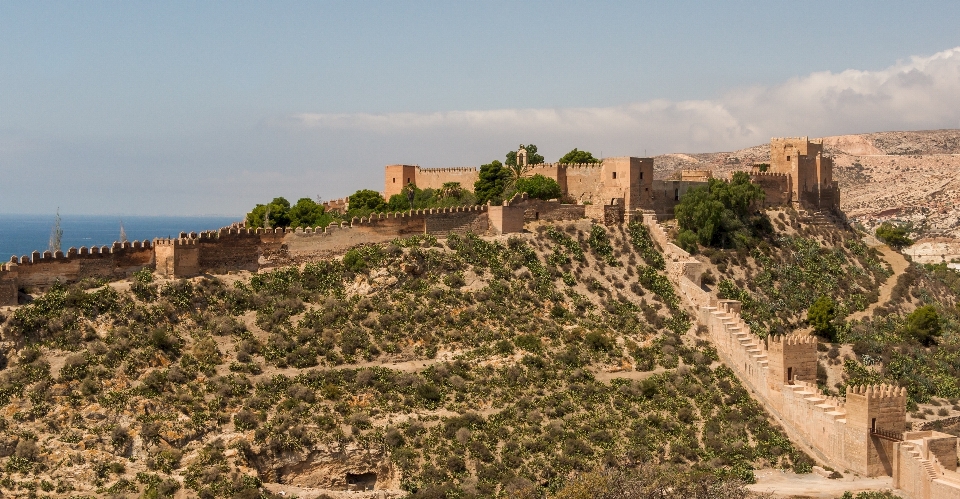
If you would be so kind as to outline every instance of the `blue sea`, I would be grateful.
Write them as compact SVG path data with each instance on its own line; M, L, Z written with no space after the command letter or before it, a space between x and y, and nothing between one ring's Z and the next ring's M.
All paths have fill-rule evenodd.
M117 216L61 215L62 240L61 247L65 253L69 247L86 247L110 245L120 239L121 223L129 241L151 239L161 237L175 237L181 232L198 232L206 230L215 230L241 220L242 216L230 217ZM7 262L13 254L17 256L30 255L34 250L42 252L48 249L51 233L55 223L56 215L18 215L0 214L0 263Z

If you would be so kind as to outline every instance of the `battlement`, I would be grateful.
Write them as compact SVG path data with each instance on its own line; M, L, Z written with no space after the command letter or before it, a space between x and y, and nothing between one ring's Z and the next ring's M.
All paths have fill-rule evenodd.
M859 395L871 399L899 398L906 397L907 393L906 388L887 384L880 384L878 385L852 386L847 388L847 395Z
M797 334L790 334L788 335L772 335L768 337L768 341L772 344L795 345L816 345L817 341L815 337L809 335Z
M17 256L11 256L10 262L22 265L31 265L57 261L67 261L73 259L94 257L99 258L103 255L121 254L133 251L149 250L153 247L151 241L145 240L131 242L127 241L121 242L118 241L109 246L95 246L88 248L84 246L79 248L72 247L68 249L66 253L60 251L52 252L48 250L43 252L38 251L34 251L29 255L24 255L18 258Z
M156 239L153 244L157 247L182 246L186 246L195 245L198 243L198 239L192 238L177 238L173 239Z
M784 178L788 178L789 175L785 173L773 172L767 171L765 172L761 171L755 166L750 172L751 177L761 177Z
M456 172L477 172L479 168L473 167L454 167L432 168L423 168L419 166L415 166L418 172L433 173Z
M558 163L550 164L534 165L538 167L550 165L549 166L564 168L569 170L586 169L594 169L601 168L603 164L602 161L597 163Z

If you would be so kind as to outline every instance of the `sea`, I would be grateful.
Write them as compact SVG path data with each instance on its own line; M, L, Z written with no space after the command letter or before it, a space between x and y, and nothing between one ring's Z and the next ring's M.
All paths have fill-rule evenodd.
M219 216L117 216L69 215L65 214L60 216L60 226L62 230L61 248L64 253L71 247L108 246L120 239L122 227L128 241L175 237L181 232L198 232L223 228L241 220L242 216L231 217ZM56 215L22 215L0 214L0 264L9 261L11 256L29 255L34 251L44 252L49 248L51 236L56 220Z

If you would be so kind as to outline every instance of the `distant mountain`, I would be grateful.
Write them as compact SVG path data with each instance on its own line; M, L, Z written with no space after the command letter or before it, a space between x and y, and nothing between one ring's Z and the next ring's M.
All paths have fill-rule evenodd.
M834 158L835 166L834 176L841 186L841 207L851 220L872 228L883 221L912 222L918 237L947 237L960 239L960 134L960 130L933 130L929 131L889 132L824 137L826 153ZM712 169L715 176L725 176L735 170L749 168L753 163L769 162L769 145L765 144L732 152L693 154L667 154L655 157L655 170L660 178L678 177L680 169Z

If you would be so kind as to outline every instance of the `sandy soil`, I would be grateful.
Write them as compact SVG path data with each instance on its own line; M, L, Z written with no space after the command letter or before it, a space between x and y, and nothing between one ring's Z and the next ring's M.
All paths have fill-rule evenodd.
M909 265L905 257L900 253L885 245L882 245L877 247L881 254L883 259L892 266L893 273L881 286L879 292L879 300L869 306L864 311L852 313L847 320L851 321L858 321L865 317L871 317L875 308L882 305L889 301L899 276L903 274Z
M814 498L833 499L839 497L846 491L854 493L866 491L876 491L887 490L892 491L892 479L888 477L867 478L849 474L839 479L828 479L816 473L798 475L792 472L775 469L763 469L755 472L757 483L747 487L751 490L760 493L772 493L775 498ZM897 494L902 497L907 496Z

